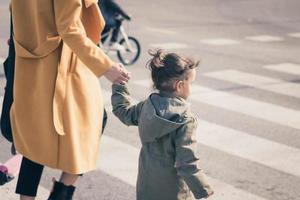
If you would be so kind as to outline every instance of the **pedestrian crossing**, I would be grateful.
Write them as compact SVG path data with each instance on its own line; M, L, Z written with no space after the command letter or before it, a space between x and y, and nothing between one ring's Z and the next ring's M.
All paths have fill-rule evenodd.
M266 65L262 67L264 68L275 71L279 72L283 72L289 74L299 76L300 74L300 64L290 63L280 63L278 64Z
M201 120L198 127L198 139L199 143L212 147L242 158L267 166L292 175L300 177L300 150L296 148L290 147L286 145L271 141L239 131L228 128ZM141 85L145 87L149 87L149 81L145 80L138 81L134 82ZM193 92L199 92L200 94L202 88L196 86ZM109 92L106 91L104 96L109 96ZM281 156L274 158L273 154ZM135 100L134 99L133 104L139 101ZM298 122L300 123L300 118L297 118ZM290 113L287 113L286 116L290 116ZM233 144L232 142L234 138L235 142ZM299 163L299 165L295 165L295 163ZM107 98L106 101L110 101Z
M272 104L255 100L226 92L218 90L211 89L203 86L194 85L192 89L193 93L190 98L192 101L198 102L205 103L209 105L243 114L264 120L300 130L300 112L295 110ZM136 83L145 87L149 86L149 81L147 80L134 81Z
M292 33L286 34L291 37L300 38L300 32L295 32L297 33Z
M284 39L280 37L269 35L257 35L255 36L247 36L246 39L258 42L272 42L283 41Z
M300 37L300 32L293 32L289 33L282 33L279 35L268 34L254 35L247 35L247 34L241 37L237 38L225 38L221 37L209 38L203 38L198 41L202 44L214 46L231 46L238 45L242 44L246 42L270 43L277 42L283 42L289 39L290 38L295 39L299 39ZM190 47L186 44L182 43L158 43L154 44L150 44L151 47L167 49L183 49L188 48ZM146 27L145 30L153 32L157 34L172 35L176 34L180 34L181 33L177 30L169 29L169 30L165 28L163 29L155 27Z
M215 39L204 39L200 41L202 43L212 45L218 46L227 45L235 45L240 43L239 41L226 38L217 38Z
M15 189L17 181L16 177L14 180L8 183L3 186L0 186L0 199L3 200L15 200L19 199L19 197L16 193L15 195ZM45 200L49 197L50 191L41 186L40 186L38 190L38 191L37 195L36 200Z
M103 136L101 141L101 145L99 163L99 169L104 171L109 174L112 175L135 187L137 174L138 166L138 161L139 149L133 147L124 143L114 139L108 136ZM263 200L265 199L233 187L221 181L212 178L208 178L208 180L216 190L214 195L209 199L214 200ZM122 163L122 165L119 164Z
M202 44L214 46L229 46L245 44L247 42L266 43L283 42L287 40L288 38L283 36L265 35L254 35L250 36L245 36L242 38L235 38L237 39L229 38L204 38L200 40L201 45ZM291 37L289 38L299 39L300 37L300 33L288 33L287 36Z
M149 45L151 46L149 47L156 48L161 48L166 50L177 49L185 49L190 47L186 44L182 43L154 43Z
M204 145L210 146L212 147L228 153L266 166L295 176L300 177L300 165L294 163L300 163L300 150L289 146L268 140L239 131L229 128L201 120L200 119L198 129L198 142ZM279 155L281 156L274 157L274 155Z
M5 59L1 57L0 58L0 64L2 67L3 62L4 64Z
M287 174L300 178L300 149L252 135L246 132L240 131L206 121L200 119L198 129L198 142L203 145L208 146L236 157L256 163L281 172ZM263 119L274 123L274 126L282 125L287 127L296 129L299 134L300 115L299 111L253 99L236 95L226 92L212 89L198 85L194 85L192 90L193 94L190 101L205 103L219 108L226 109L230 112L242 113L253 117ZM210 72L202 75L212 78L216 78L222 80L229 81L235 84L240 84L263 90L270 91L289 97L299 98L299 84L287 82L272 78L236 70L220 70L222 71ZM132 82L137 86L151 90L151 80L136 80ZM262 199L261 197L256 196L246 197L242 197L246 193L240 193L236 199ZM227 193L223 193L222 198L219 196L215 199L235 199ZM236 194L237 188L230 186L226 191L231 191ZM223 182L221 186L217 186L217 190L226 187ZM110 92L106 91L105 96L108 96ZM219 185L212 181L214 186ZM290 91L285 92L284 88Z
M221 152L225 152L231 156L273 169L285 174L300 178L300 149L267 139L253 135L249 133L200 119L197 133L197 138L199 145L207 146L216 149ZM276 126L282 126L295 129L300 134L300 112L281 106L230 93L225 90L218 90L194 84L192 89L193 93L190 99L193 104L198 102L213 106L220 109L224 109L230 113L243 114L258 119L264 120L272 123ZM138 157L139 151L138 147L126 142L107 135L102 135L98 165L98 169L132 186L135 186L138 167ZM253 88L272 92L284 96L296 98L300 98L300 84L251 73L246 72L239 70L227 69L202 74L206 77L230 82L234 84L248 86ZM259 194L238 188L221 180L215 178L209 177L209 181L214 188L216 193L209 199L216 200L268 200ZM263 66L265 69L293 75L300 75L300 65L293 63L282 63L282 64ZM12 192L15 186L15 181L3 187L0 187L0 194L4 194L5 199L16 199ZM151 80L132 80L133 87L141 87L151 89ZM112 110L110 103L111 91L103 89L103 97L108 111ZM50 191L40 186L38 199L46 199ZM133 93L132 103L137 103L139 98L135 98ZM134 89L129 87L130 92Z
M289 96L294 97L300 98L300 84L295 83L287 82L280 80L263 76L244 72L235 70L224 70L220 71L212 72L204 74L204 76L210 77L213 78L220 80L232 82L240 85L244 85L257 88L264 90L269 91L280 94ZM300 71L300 66L299 69Z
M162 28L150 27L146 27L145 30L148 31L153 32L157 34L161 34L172 35L174 35L178 33L176 31L168 30L164 29L166 28Z

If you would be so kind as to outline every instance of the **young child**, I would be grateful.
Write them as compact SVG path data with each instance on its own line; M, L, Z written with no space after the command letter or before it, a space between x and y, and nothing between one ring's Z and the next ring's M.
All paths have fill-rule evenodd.
M199 63L174 53L168 53L162 50L148 52L154 57L147 64L151 71L154 88L158 90L158 93L152 93L146 100L141 102L136 105L131 105L130 98L126 85L120 85L114 84L112 87L113 91L112 98L113 112L124 124L138 126L139 134L142 144L139 160L139 167L137 185L137 200L189 200L193 199L193 194L196 199L206 198L214 193L206 181L204 173L198 166L198 159L196 155L196 131L197 123L195 117L192 115L186 100L190 94L191 84L195 80L196 72L196 68Z

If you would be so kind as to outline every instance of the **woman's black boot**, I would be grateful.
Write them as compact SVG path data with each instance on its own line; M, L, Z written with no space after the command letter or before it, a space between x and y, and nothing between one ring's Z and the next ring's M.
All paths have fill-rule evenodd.
M73 192L74 194L75 187L71 185L72 186L67 186L60 182L55 181L53 189L48 199L49 200L72 200Z

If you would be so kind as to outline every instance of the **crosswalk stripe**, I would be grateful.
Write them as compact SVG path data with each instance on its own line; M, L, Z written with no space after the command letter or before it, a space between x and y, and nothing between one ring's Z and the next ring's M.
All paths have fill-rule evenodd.
M14 200L18 199L18 195L16 194L15 193L15 189L17 181L17 178L14 179L14 180L0 187L0 189L1 199L10 200ZM47 189L41 186L39 186L37 195L36 200L43 200L47 199L50 193Z
M247 36L246 39L254 41L263 42L271 42L282 41L283 39L283 38L275 36L267 35L257 35L255 36Z
M199 143L228 153L266 166L287 173L300 177L300 150L289 146L251 135L246 133L212 123L201 120L198 127L197 131L198 141ZM279 155L281 156L274 157L274 155ZM133 104L137 102L135 99Z
M271 78L259 75L252 74L239 71L235 70L222 70L220 71L212 72L204 74L205 76L221 80L233 82L238 84L250 86L265 90L267 90L276 93L300 98L300 84L285 82L281 80Z
M168 50L177 49L185 49L189 47L187 44L181 43L156 43L154 44L150 44L150 46L156 48L160 48Z
M215 124L200 120L197 132L198 134L198 143L209 146L228 153L269 167L286 173L300 177L300 150L292 147L265 139L232 129Z
M262 67L270 70L272 70L282 72L295 75L300 75L300 64L290 63L279 63L281 64L267 65L266 65Z
M300 32L296 32L298 33L289 33L288 36L298 38L300 38Z
M103 135L101 139L100 152L98 162L98 168L111 175L118 178L123 181L135 187L138 168L137 160L138 162L139 151L135 148L127 144L123 143L108 136Z
M285 126L292 127L290 128L300 129L300 112L287 108L271 104L240 96L200 86L194 84L193 88L196 88L193 91L194 95L191 95L190 99L195 101L204 103L218 107L236 112L245 114L256 118L265 120ZM148 80L143 80L139 81L134 81L136 84L147 87L149 82Z
M111 137L103 135L101 141L100 153L99 160L99 169L135 187L137 177L138 163L139 149L136 148L123 143ZM209 199L215 200L219 199L226 200L264 200L263 198L242 190L236 188L228 184L213 178L208 178L208 180L211 184L215 191L215 194Z
M206 44L218 46L227 45L233 45L241 43L239 41L225 38L216 38L214 39L204 39L200 41L201 43Z
M2 65L4 63L5 59L1 57L0 58L0 65Z
M164 28L149 27L146 27L146 30L149 31L157 33L161 33L171 35L177 34L177 32L175 31L167 30Z

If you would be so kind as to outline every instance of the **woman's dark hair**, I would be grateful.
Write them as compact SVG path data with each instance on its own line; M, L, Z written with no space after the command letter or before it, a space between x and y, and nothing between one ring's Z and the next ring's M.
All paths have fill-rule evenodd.
M169 53L161 49L155 50L150 49L148 52L153 58L148 61L146 66L151 70L151 75L153 83L153 88L159 90L159 91L174 92L173 84L174 86L174 81L187 79L189 70L196 68L200 62L194 60L190 58L180 56L175 53Z

